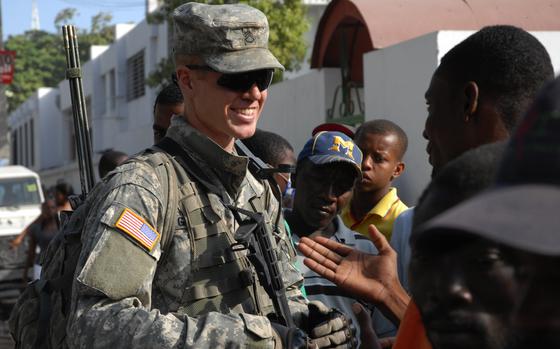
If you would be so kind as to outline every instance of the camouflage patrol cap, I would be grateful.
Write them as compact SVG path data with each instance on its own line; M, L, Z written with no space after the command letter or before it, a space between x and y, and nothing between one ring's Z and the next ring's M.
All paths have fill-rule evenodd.
M190 2L177 7L173 12L174 28L174 52L178 54L193 55L202 58L207 65L217 71L224 73L233 73L272 68L285 69L268 49L269 31L267 17L260 11L247 5L242 4L212 5Z

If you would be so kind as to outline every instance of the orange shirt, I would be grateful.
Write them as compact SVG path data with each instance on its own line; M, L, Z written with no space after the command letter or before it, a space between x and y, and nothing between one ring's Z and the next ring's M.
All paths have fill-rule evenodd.
M398 332L397 331L396 341L392 348L393 349L433 349L427 337L425 329L422 322L419 310L413 300L411 300L408 306L404 316L400 324Z

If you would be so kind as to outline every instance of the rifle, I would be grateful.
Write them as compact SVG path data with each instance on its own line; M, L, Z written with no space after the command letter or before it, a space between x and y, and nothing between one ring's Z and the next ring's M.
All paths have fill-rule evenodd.
M93 188L95 180L94 171L92 161L92 149L86 109L86 104L83 89L76 28L71 25L64 25L62 28L62 33L67 62L66 77L69 81L73 117L78 161L80 174L81 190L82 194L80 198L83 200L89 191ZM71 202L73 208L75 204L79 205L79 199L75 198Z
M233 251L237 251L245 249L249 250L248 257L255 268L261 284L265 289L271 298L279 323L289 328L295 328L296 326L291 315L287 300L283 279L279 269L277 256L272 243L272 232L267 224L265 223L266 213L257 213L249 211L230 205L229 208L234 212L240 213L250 218L241 224L234 236L237 243L231 246Z

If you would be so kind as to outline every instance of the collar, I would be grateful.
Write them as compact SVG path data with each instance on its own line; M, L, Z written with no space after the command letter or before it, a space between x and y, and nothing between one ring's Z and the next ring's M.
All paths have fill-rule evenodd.
M397 195L397 188L391 187L386 195L369 211L368 215L376 215L382 218L385 217L395 202L397 202L399 199Z
M340 215L337 216L333 223L334 223L336 227L336 231L333 237L337 241L345 244L351 246L356 246L355 232L348 228L344 223Z
M171 138L200 162L198 163L205 164L216 173L228 191L237 193L240 186L245 178L247 171L249 159L244 156L238 156L236 152L230 154L208 137L193 127L181 116L172 117L170 126L167 131L166 136Z
M355 232L346 227L340 215L337 215L333 221L336 229L334 234L329 239L352 246L356 246ZM296 231L291 231L292 240L295 244L299 243L300 238ZM291 230L286 220L285 223Z

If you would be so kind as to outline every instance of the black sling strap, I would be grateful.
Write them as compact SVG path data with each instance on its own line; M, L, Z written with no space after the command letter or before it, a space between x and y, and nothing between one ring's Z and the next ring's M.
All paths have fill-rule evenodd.
M207 172L198 165L196 160L181 147L180 145L170 138L164 137L156 146L167 152L169 154L185 169L185 171L210 192L218 196L224 203L231 204L232 200L227 193L223 185L219 181L216 175Z

